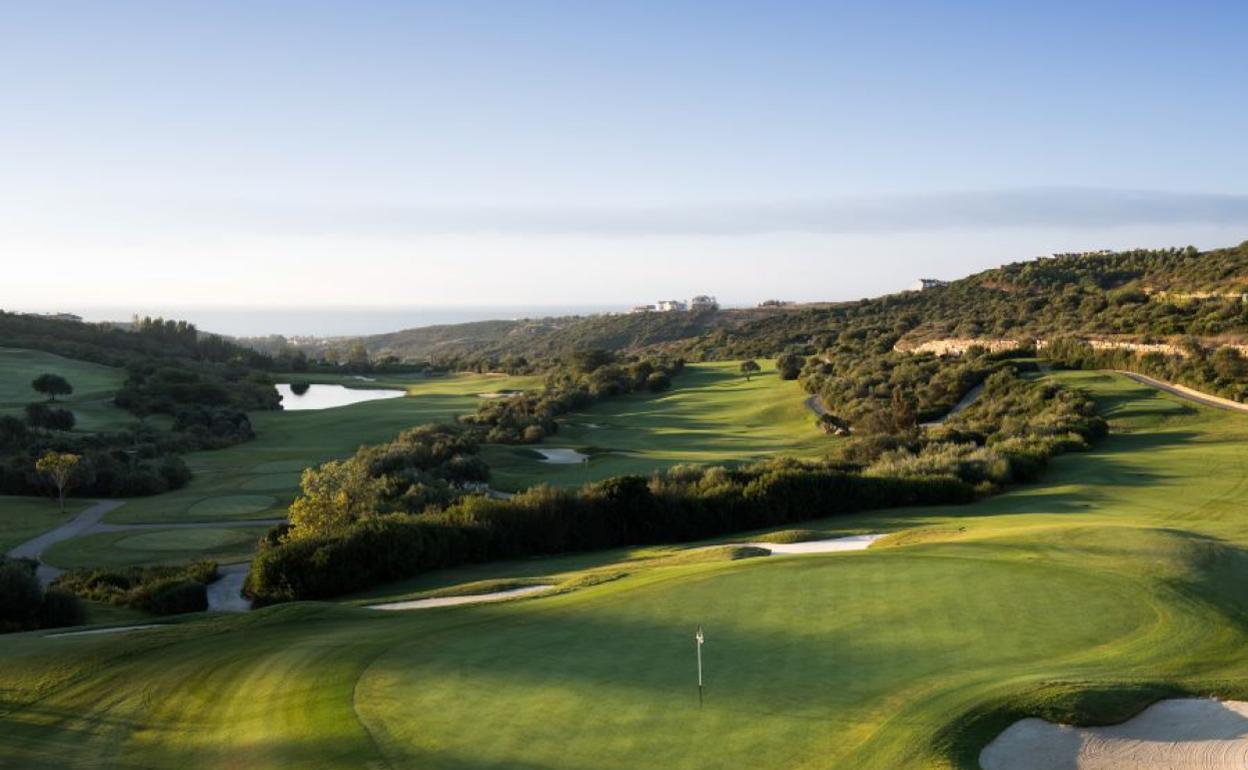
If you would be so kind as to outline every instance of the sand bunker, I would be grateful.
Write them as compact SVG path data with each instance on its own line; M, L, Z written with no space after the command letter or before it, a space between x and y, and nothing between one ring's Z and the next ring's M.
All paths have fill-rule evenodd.
M540 592L550 589L552 585L534 585L487 593L422 599L374 605L369 605L368 609L385 610L407 610L481 603L494 602Z
M45 636L49 638L94 635L109 634L151 629L162 628L166 624L145 624L143 625L136 625L116 627L50 634Z
M1083 728L1058 725L1034 718L1020 720L1008 728L982 751L979 764L986 770L1133 770L1137 768L1165 768L1169 770L1217 770L1248 767L1248 702L1190 698L1159 701L1125 723L1115 726Z
M573 464L581 462L588 459L588 456L576 450L567 448L549 449L543 449L533 448L544 457L543 462L554 464Z
M884 536L883 534L866 534L819 540L789 543L778 543L755 542L740 544L747 546L765 548L773 554L796 554L823 553L862 550L867 548L873 543Z

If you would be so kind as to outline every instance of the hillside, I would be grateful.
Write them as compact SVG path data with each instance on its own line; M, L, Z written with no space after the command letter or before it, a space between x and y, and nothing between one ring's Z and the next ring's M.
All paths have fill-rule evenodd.
M340 356L358 340L374 358L393 356L406 361L430 360L451 368L492 368L595 348L632 352L648 348L663 349L697 360L730 360L748 357L770 357L789 349L816 354L845 334L871 339L883 349L940 338L1011 338L1074 335L1131 339L1196 337L1241 342L1248 341L1248 314L1242 297L1248 290L1248 244L1202 252L1192 247L1057 255L1007 264L924 291L910 291L857 301L694 312L646 313L487 321L416 328L359 338L288 341L315 357L334 347ZM269 352L273 341L246 341Z

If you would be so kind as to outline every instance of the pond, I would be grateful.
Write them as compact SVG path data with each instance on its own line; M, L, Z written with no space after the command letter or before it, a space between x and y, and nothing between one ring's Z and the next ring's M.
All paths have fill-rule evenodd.
M339 407L369 401L400 397L406 395L406 391L393 389L350 388L334 384L311 384L302 395L294 394L289 383L280 383L275 386L282 398L282 408L289 411L316 410Z

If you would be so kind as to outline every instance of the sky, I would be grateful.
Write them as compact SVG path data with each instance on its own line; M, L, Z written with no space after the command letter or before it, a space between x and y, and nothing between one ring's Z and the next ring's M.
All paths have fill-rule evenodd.
M919 277L953 278L1002 263L1058 252L1168 245L1229 246L1248 239L1248 56L1248 4L1185 2L908 3L435 1L0 2L0 309L167 308L618 306L707 293L728 304L857 298L902 289Z

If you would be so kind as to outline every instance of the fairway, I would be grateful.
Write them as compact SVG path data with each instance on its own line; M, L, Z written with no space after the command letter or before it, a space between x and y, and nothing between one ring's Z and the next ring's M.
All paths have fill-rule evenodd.
M536 387L535 378L467 374L435 376L411 375L380 377L374 382L362 382L346 376L307 376L307 381L405 389L408 397L373 401L325 410L256 412L250 414L257 437L251 441L225 449L192 453L184 457L195 475L183 489L151 497L127 499L126 504L109 515L107 521L119 523L164 523L281 518L297 490L302 469L353 453L360 445L389 441L405 429L428 422L443 421L474 411L479 401L478 393L497 389Z
M41 351L0 347L0 414L20 415L26 404L37 401L45 401L46 397L31 389L31 382L42 373L58 374L68 380L74 389L71 395L56 399L60 405L73 411L76 420L75 429L81 431L115 430L137 422L139 418L113 405L113 396L124 382L127 375L123 369L63 357Z
M433 574L391 591L394 596L475 580L526 576L556 582L600 576L571 592L492 605L387 613L314 602L180 624L176 629L117 637L44 638L27 633L0 639L0 676L10 700L0 728L15 767L181 766L192 756L196 766L357 767L373 764L405 768L714 768L747 766L763 768L974 768L979 748L1020 714L1108 721L1125 718L1155 698L1183 693L1248 695L1248 629L1243 621L1248 593L1248 524L1240 503L1248 474L1248 418L1191 406L1115 375L1062 372L1055 377L1093 391L1112 421L1114 434L1089 453L1060 457L1040 483L965 507L891 510L810 522L816 533L898 531L867 551L722 561L637 560L673 550L624 551L475 567ZM706 629L707 704L698 710L691 634L699 623Z
M816 428L814 415L803 403L807 396L797 381L781 381L771 361L761 361L762 371L748 380L739 371L740 362L690 364L674 379L672 390L661 394L637 394L604 400L582 411L559 418L560 432L545 439L539 448L573 448L590 455L589 463L546 463L531 447L489 445L483 451L497 489L513 491L541 482L568 487L621 474L647 474L679 464L732 464L776 455L818 457L835 441Z

